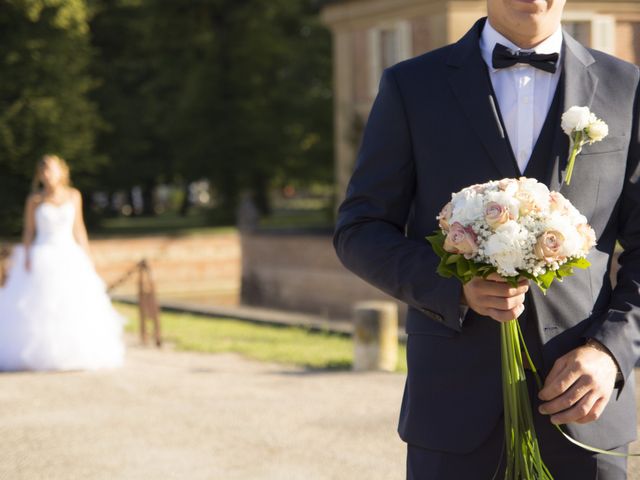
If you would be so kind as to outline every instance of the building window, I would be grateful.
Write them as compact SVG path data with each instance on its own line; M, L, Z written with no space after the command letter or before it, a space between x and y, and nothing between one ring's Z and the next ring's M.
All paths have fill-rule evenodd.
M614 16L608 15L601 15L584 12L565 12L562 23L565 30L583 45L612 54L615 52L615 31L616 25Z
M411 30L409 22L401 21L390 24L386 24L369 30L370 58L370 92L373 97L377 92L379 83L383 70L403 60L410 58L411 54Z
M591 45L591 21L564 21L563 24L564 29L574 38L585 46L590 47Z

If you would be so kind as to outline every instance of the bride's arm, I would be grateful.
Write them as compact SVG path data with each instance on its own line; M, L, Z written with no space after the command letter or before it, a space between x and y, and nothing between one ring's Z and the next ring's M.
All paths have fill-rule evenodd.
M22 239L25 255L25 270L30 271L31 269L31 248L35 235L35 217L34 213L37 200L34 195L30 195L27 199L24 212L24 222Z
M76 212L73 231L74 231L74 236L77 242L85 251L90 258L91 255L89 245L88 236L83 217L82 196L78 190L73 190L73 199Z

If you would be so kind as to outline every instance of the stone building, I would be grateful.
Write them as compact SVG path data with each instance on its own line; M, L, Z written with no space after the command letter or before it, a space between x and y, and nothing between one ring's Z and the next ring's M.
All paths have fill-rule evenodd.
M376 94L382 70L400 61L456 41L466 32L479 17L486 15L486 0L332 0L323 9L323 21L333 31L334 53L334 65L336 180L340 198L344 194L358 148L363 127ZM640 0L568 0L563 20L564 28L585 45L610 53L631 62L640 63Z

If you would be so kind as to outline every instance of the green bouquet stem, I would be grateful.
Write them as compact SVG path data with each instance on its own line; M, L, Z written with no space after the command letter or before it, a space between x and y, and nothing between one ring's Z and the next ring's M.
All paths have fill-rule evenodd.
M571 143L571 151L569 159L564 182L565 181L566 185L570 185L571 180L575 162L577 156L580 152L582 148L583 142L583 132L577 132L575 135L575 139L572 138Z
M535 431L531 406L523 362L522 352L524 343L518 322L516 319L501 324L501 344L502 374L506 452L506 463L505 480L553 480L552 476L542 460ZM529 364L533 365L529 357Z

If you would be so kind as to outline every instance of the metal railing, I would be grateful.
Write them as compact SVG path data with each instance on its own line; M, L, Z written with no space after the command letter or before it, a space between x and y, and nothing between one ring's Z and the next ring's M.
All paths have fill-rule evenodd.
M108 287L107 292L111 293L117 288L131 279L137 274L138 296L138 305L140 322L140 339L143 344L148 344L148 336L147 323L149 319L152 323L154 344L158 347L162 347L162 342L160 318L160 311L157 299L155 285L152 274L151 269L147 260L143 259L119 278Z

